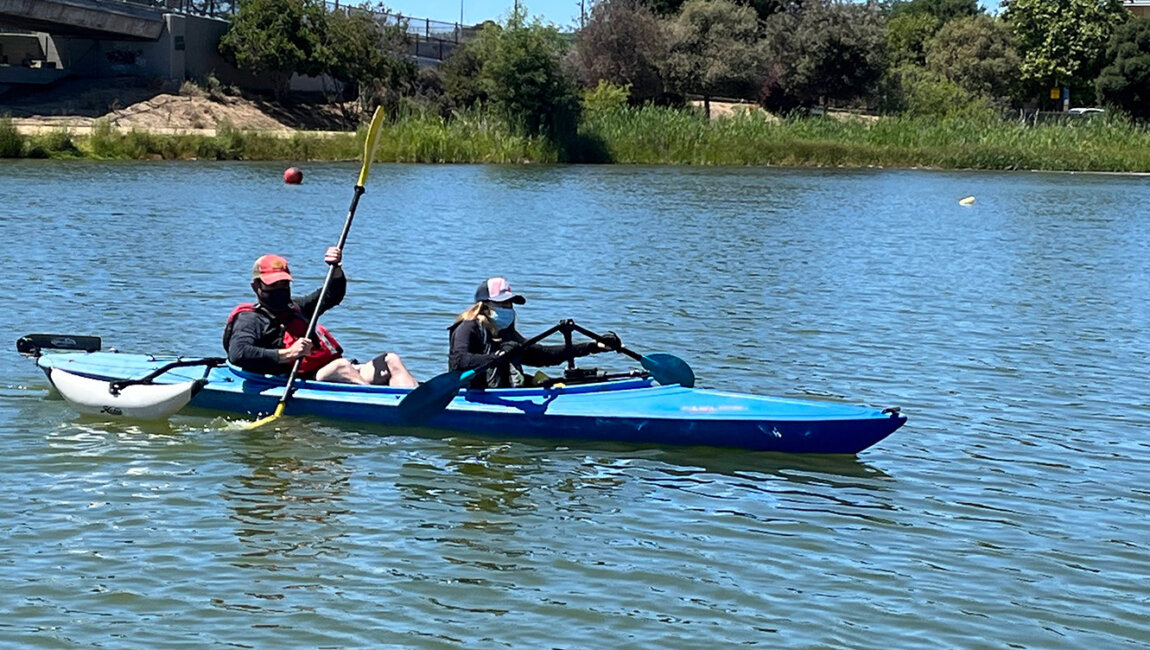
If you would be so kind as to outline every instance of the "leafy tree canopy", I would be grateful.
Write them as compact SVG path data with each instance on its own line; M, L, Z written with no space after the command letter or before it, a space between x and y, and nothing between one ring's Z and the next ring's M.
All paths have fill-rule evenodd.
M324 6L321 0L241 0L228 32L220 40L220 52L223 57L238 68L256 74L271 75L277 96L286 91L292 73L315 75L322 70L322 62L317 52L324 27Z
M709 98L717 95L750 96L756 91L761 76L762 56L759 41L758 21L750 8L734 4L728 0L690 0L671 24L669 36L669 54L664 64L664 75L670 85L679 92L703 95L709 114Z
M1004 24L986 15L951 20L926 44L926 67L970 94L981 95L1001 103L1016 94L1019 68L1022 60L1014 46L1013 35Z
M1130 14L1121 0L1004 0L1003 18L1014 33L1022 58L1021 73L1023 81L1030 83L1035 91L1054 85L1085 86L1095 79L1102 66L1105 47L1117 27L1130 19Z
M795 14L787 12L774 15L766 23L766 41L770 70L763 88L763 102L768 108L785 110L797 106L831 101L846 102L873 95L885 66L885 18L878 6L824 0L818 3L809 2L802 12Z
M277 97L286 92L292 73L313 76L326 74L357 89L362 100L384 88L395 90L410 84L415 75L415 66L407 56L407 43L404 25L382 26L373 12L386 12L384 5L345 6L331 9L321 0L240 0L238 10L220 44L221 54L238 68L257 75L267 74L271 77Z
M507 117L513 126L530 134L542 133L553 138L569 135L575 131L579 109L579 97L574 71L564 65L565 44L556 27L543 25L539 20L528 22L525 10L520 9L512 12L504 25L485 25L474 44L478 69L479 91L487 96L492 106Z
M755 15L760 19L764 19L771 15L783 11L794 11L801 10L805 0L734 0L736 4L749 7L754 10ZM672 16L677 15L685 4L685 0L642 0L643 4L656 14L662 16Z
M1129 22L1117 29L1108 46L1107 57L1113 62L1103 70L1097 81L1097 91L1102 101L1120 108L1140 119L1150 118L1150 19L1143 18Z
M384 88L399 92L410 89L416 77L416 66L408 56L409 48L406 26L400 22L382 26L371 6L365 4L357 7L345 6L333 9L325 14L324 28L317 52L323 71L338 80L357 87L360 100L365 104L378 103L377 96ZM375 12L384 11L382 4L374 8Z
M912 63L920 65L925 64L925 51L926 43L937 31L940 25L938 18L926 12L907 12L891 16L888 22L887 33L887 44L891 57L895 63Z
M891 19L898 16L915 14L933 16L940 26L951 20L958 18L971 17L982 13L977 0L900 0L893 3L891 7Z
M602 0L594 5L590 19L577 36L574 52L574 59L582 83L588 87L595 87L601 80L617 86L629 86L632 101L640 103L644 101L658 99L663 93L663 83L658 67L667 55L667 36L663 22L638 0Z
M982 13L976 0L898 0L892 4L888 23L887 44L894 64L907 63L924 64L926 42L937 33L940 28L951 20L973 17Z

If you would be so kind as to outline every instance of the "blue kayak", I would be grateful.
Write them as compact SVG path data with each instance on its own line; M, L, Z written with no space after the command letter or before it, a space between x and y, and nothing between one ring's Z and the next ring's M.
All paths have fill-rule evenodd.
M709 389L658 385L648 377L639 375L629 378L544 388L460 390L446 408L425 423L427 427L501 438L572 439L665 445L701 445L766 451L837 454L855 454L879 442L907 421L897 410L744 394ZM162 373L149 382L158 385L194 383L188 407L253 418L273 411L285 388L285 378L250 373L228 365L175 367ZM412 389L298 380L285 414L404 427L396 406ZM51 380L53 368L78 377L105 382L145 377L179 358L110 352L48 353L35 359Z

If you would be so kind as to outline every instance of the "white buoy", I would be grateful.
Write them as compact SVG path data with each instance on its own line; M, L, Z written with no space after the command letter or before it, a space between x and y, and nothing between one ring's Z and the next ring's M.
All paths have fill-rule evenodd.
M959 205L968 206L973 205L975 201L975 196L967 196L959 201Z
M200 382L192 381L173 384L137 384L128 386L113 394L110 389L111 383L70 373L57 368L51 368L47 374L51 383L70 406L80 413L130 419L151 420L165 420L187 405L198 389Z

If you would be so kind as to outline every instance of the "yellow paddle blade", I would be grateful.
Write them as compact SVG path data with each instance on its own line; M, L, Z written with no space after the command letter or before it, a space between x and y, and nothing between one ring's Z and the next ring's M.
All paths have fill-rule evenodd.
M357 186L361 187L365 187L370 167L376 151L383 117L383 111L382 107L377 107L374 113L365 138L364 148L363 163Z
M244 430L252 430L263 426L281 417L285 409L285 402L280 400L273 414L260 419L253 422L244 427Z

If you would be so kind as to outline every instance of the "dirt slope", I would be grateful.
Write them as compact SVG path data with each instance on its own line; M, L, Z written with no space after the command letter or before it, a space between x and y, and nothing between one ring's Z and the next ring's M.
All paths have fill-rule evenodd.
M187 84L181 90L170 86L146 86L133 79L119 80L79 80L63 83L42 91L15 96L11 93L0 97L0 114L10 114L21 131L35 132L51 128L67 127L79 132L87 130L98 119L105 119L120 129L138 129L159 132L188 132L213 131L223 122L242 129L268 131L321 130L346 130L348 122L337 106L325 104L280 104L262 99L205 92Z

